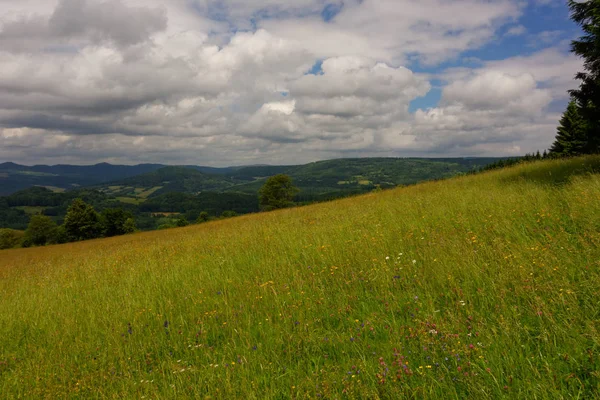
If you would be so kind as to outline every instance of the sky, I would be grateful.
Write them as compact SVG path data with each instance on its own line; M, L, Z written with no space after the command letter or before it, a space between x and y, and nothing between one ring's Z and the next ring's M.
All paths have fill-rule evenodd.
M221 166L263 164L297 164L343 157L463 157L512 156L549 148L555 135L559 118L568 101L568 90L579 86L573 78L583 62L569 51L570 42L581 34L570 18L565 0L87 0L0 0L0 160L29 164L159 163Z

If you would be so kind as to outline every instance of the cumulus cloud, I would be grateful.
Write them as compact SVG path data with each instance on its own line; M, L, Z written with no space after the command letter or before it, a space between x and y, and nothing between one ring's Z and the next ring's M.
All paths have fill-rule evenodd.
M445 154L520 154L526 151L543 150L552 141L559 116L548 112L548 107L553 101L567 98L567 94L559 89L564 78L556 79L568 69L569 57L562 56L562 67L554 64L561 53L551 49L529 56L488 63L479 69L473 70L462 69L449 71L445 78L449 81L442 91L442 98L439 107L416 111L412 123L387 135L385 139L390 146L404 146L420 152L427 151Z
M465 51L478 49L511 26L508 34L517 34L525 3L515 0L331 0L219 0L0 0L0 159L27 162L171 162L222 165L263 162L274 163L304 162L347 155L444 155L503 154L532 146L552 124L557 116L548 112L548 105L562 98L581 62L554 47L531 55L484 63L478 68L455 68L427 75L414 72L418 68L455 60ZM409 111L410 103L431 91L433 77L444 82L441 104L429 110Z
M69 46L87 44L98 44L111 43L120 46L128 46L137 44L148 39L150 35L166 29L167 23L166 12L164 8L152 9L144 7L129 7L117 0L112 0L100 3L89 0L61 0L52 14L48 16L38 16L24 17L11 21L5 21L0 32L0 42L3 48L8 48L14 51L30 51L37 48L54 50L60 46Z

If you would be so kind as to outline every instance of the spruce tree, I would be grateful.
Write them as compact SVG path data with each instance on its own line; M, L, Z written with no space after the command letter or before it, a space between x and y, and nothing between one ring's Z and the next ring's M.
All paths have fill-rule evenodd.
M579 72L575 78L581 81L579 89L569 91L580 108L581 115L586 122L587 135L584 153L600 153L600 0L590 0L583 2L579 0L569 0L568 4L571 11L571 19L582 28L584 35L577 40L572 41L571 48L572 52L582 57L584 61L584 72Z
M555 140L550 150L550 154L561 156L571 156L583 154L587 152L586 148L587 142L587 125L580 113L579 108L574 100L569 103L569 104L560 121Z

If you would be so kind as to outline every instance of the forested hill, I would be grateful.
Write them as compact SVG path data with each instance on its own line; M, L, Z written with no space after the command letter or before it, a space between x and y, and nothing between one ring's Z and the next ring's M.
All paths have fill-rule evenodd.
M218 168L202 166L185 166L186 170L193 170L212 177L205 177L199 180L212 180L214 184L211 190L231 190L232 185L251 184L234 189L245 192L255 192L259 181L263 178L281 173L285 173L296 179L299 186L306 189L319 188L319 193L340 189L345 190L372 185L394 186L400 184L409 184L425 180L442 178L483 166L498 160L498 158L451 158L429 159L407 158L364 158L329 160L294 166L272 166L266 165ZM46 165L26 166L8 162L0 164L0 197L34 186L44 186L56 191L70 190L112 182L111 187L123 182L132 187L142 183L142 187L147 187L152 176L140 176L168 167L161 164L142 164L133 166L115 165L104 163L89 166L59 165L50 166ZM182 186L176 190L182 192L193 192L199 190L194 183L190 189ZM125 182L120 181L137 176L141 177ZM177 170L165 170L172 175ZM199 174L190 179L196 182ZM199 189L205 190L203 183ZM161 183L166 181L157 179Z
M104 163L89 166L59 165L50 166L44 165L26 166L8 162L0 164L0 196L8 195L33 186L44 186L59 190L69 190L133 176L153 171L163 167L159 164L142 164L133 166L115 165Z

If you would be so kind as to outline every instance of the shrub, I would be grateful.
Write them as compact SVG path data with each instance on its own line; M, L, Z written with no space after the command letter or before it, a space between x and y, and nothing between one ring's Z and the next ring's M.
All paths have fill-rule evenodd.
M0 229L0 250L7 249L16 248L20 247L22 242L24 238L24 232L11 229Z

